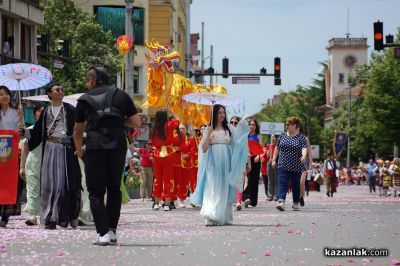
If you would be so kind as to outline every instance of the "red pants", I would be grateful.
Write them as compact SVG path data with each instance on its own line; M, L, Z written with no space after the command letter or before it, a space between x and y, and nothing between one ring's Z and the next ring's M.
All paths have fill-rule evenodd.
M173 158L171 155L166 157L160 158L162 157L154 157L153 167L154 173L155 178L153 188L153 197L158 198L162 197L163 198L168 197L172 198L174 194L173 193L175 188L173 176L174 174Z
M181 178L178 187L178 197L180 200L184 200L186 199L188 190L189 182L191 168L181 168Z
M193 167L192 169L191 167L190 176L190 181L189 179L191 193L193 193L195 190L197 183L197 179L198 167Z

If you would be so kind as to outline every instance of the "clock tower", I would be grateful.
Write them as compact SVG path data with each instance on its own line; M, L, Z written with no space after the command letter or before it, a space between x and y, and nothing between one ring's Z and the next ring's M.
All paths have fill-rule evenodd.
M326 95L325 116L325 125L328 125L332 123L332 119L330 110L338 108L344 102L349 98L349 92L348 75L354 72L355 65L360 64L367 64L368 60L368 51L367 38L348 38L334 38L330 39L327 49L328 51L328 66L326 72Z

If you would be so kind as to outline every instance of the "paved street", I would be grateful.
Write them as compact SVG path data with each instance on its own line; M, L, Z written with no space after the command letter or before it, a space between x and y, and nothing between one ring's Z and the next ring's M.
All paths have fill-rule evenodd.
M341 186L334 198L328 198L323 191L319 193L313 191L306 199L306 206L299 212L290 211L291 203L287 204L287 211L281 213L275 209L275 203L266 202L260 185L260 203L256 208L246 209L234 214L234 226L205 227L204 222L199 215L199 209L180 209L169 212L151 210L148 203L143 203L139 200L132 200L128 205L124 205L120 222L118 246L100 247L90 245L95 235L94 227L89 226L74 230L57 229L56 231L44 231L41 226L29 227L24 225L24 216L11 220L8 229L3 229L0 235L0 265L394 265L396 259L400 259L400 200L396 198L384 198L369 194L367 186ZM358 247L389 249L390 255L386 257L344 257L328 258L323 256L323 247L353 248Z

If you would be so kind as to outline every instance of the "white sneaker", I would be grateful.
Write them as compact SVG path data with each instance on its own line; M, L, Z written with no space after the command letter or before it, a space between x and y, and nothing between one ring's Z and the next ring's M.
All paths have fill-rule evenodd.
M117 237L116 233L114 233L111 229L108 233L110 237L110 244L113 245L117 244Z
M182 200L178 200L177 203L179 208L185 208L185 206Z
M245 209L246 208L248 208L250 204L250 199L246 199L244 202Z
M155 203L153 207L153 210L159 210L160 209L160 205L157 203Z
M299 204L293 204L292 207L293 211L300 211L300 209Z
M93 243L93 245L104 246L110 245L110 237L109 233L104 234L106 235L101 236L98 234L97 233L96 239Z
M168 206L170 205L165 205L163 210L165 211L169 211L172 209Z
M285 211L285 203L283 202L279 202L279 203L276 207L277 209L281 211Z

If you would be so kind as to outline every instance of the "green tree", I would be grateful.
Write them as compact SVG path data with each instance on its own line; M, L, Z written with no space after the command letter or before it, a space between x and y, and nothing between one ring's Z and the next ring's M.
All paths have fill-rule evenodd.
M111 82L115 82L117 70L119 70L121 59L117 51L114 47L114 41L111 32L105 32L99 24L95 21L94 17L76 6L72 0L62 0L44 1L42 1L44 8L44 25L40 27L39 33L49 35L49 54L57 55L58 46L57 41L61 39L70 41L71 51L71 62L64 63L64 68L60 69L54 67L54 57L45 58L41 58L40 63L50 69L55 79L61 82L65 88L67 94L82 92L86 90L86 72L90 66L97 66L101 65L106 67L110 74Z

